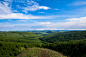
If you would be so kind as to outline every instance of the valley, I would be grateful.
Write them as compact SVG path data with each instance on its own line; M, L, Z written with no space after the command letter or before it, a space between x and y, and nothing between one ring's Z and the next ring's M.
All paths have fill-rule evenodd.
M60 56L65 57L85 57L86 55L85 56L86 52L85 53L86 49L86 31L52 31L47 30L43 31L28 31L30 32L22 31L11 31L5 32L7 31L1 31L0 34L0 50L1 48L0 53L0 57L17 57L15 56L20 57L28 57L26 56L31 57L62 57Z

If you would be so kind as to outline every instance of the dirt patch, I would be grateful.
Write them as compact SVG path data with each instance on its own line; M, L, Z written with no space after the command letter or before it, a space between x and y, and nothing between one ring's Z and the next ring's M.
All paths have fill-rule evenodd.
M40 53L41 57L49 57L51 56L47 53L45 53L47 52L43 50L42 49Z
M26 51L24 51L15 57L19 57L25 54L27 50L28 52L29 50L30 49L26 49Z

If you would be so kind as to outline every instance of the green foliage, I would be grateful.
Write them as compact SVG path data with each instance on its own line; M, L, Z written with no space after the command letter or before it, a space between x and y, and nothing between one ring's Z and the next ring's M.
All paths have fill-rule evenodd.
M20 37L25 37L34 38L39 37L39 36L30 32L0 32L1 37L2 36L11 37L11 38L15 37L19 38Z
M14 57L19 54L27 48L32 47L42 46L41 45L41 41L37 38L41 37L37 35L30 32L0 32L0 57Z
M70 32L66 34L67 33L62 34L58 34L53 36L45 36L41 38L38 39L42 40L40 41L53 43L56 42L61 42L73 40L77 40L86 39L86 31L78 31L80 32L70 33Z
M36 43L21 43L9 42L4 42L0 41L0 57L8 57L13 56L11 57L16 56L19 54L27 48L34 47L36 47L40 44Z
M16 56L28 48L35 47L39 47L43 48L42 47L51 49L57 51L61 52L62 53L67 56L74 57L86 57L86 51L85 53L86 49L86 31L82 31L76 32L77 31L65 32L60 32L52 33L48 35L44 35L43 33L44 37L40 36L41 35L43 34L37 35L30 32L14 32L10 31L12 32L0 32L0 57L14 57ZM34 54L36 55L36 53L38 54L38 52L39 51L31 50L32 51L31 53L32 55L30 56L34 56L33 55L32 53L37 52Z
M33 48L29 48L25 50L25 51L18 55L16 56L19 57L62 57L60 56L64 57L68 57L61 54L58 52L48 49L41 48L35 47Z
M0 32L0 41L7 42L11 42L24 43L40 43L40 40L37 38L41 37L30 32Z
M84 57L82 56L86 57L85 53L86 54L85 50L86 52L86 41L82 40L77 40L79 41L73 40L72 41L64 42L57 42L49 44L43 44L42 47L52 49L56 51L60 52L67 56L74 57Z

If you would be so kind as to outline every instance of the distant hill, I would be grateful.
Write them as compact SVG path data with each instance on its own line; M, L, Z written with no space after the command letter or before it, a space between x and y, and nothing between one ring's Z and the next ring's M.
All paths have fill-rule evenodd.
M40 48L34 47L36 48L29 48L25 50L25 51L15 57L68 57L61 54L61 53L48 49Z
M49 34L44 36L45 37L39 38L41 41L53 43L54 42L61 42L73 40L77 40L86 39L86 31L71 31L67 32L58 32Z
M10 31L12 32L0 32L0 41L8 42L12 42L25 43L40 43L40 40L37 38L42 37L31 32L14 32Z
M48 31L45 33L54 33L54 31Z
M43 32L44 33L48 31L59 32L63 31L61 32L73 31L85 31L83 30L24 30L22 31L0 31L1 32Z

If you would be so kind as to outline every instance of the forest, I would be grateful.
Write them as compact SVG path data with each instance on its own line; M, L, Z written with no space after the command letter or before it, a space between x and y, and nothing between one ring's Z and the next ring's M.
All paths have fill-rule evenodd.
M15 57L19 54L24 51L28 48L37 47L42 48L46 48L57 51L58 52L59 52L68 57L86 57L86 51L85 53L86 49L86 31L74 31L60 32L55 32L51 33L51 31L48 31L48 33L46 33L47 31L43 33L39 31L40 32L35 33L37 32L16 32L12 31L8 32L2 32L1 30L0 35L0 57Z

